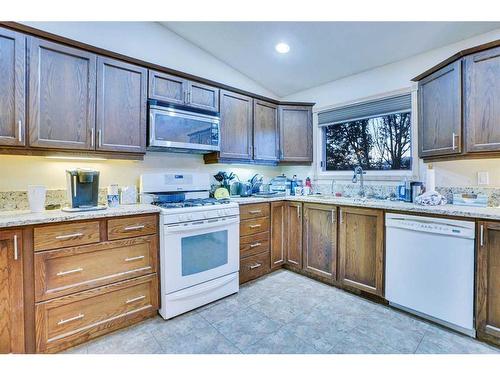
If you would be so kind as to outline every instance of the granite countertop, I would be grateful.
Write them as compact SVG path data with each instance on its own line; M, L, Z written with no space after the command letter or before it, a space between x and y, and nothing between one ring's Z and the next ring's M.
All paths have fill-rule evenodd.
M298 201L308 203L316 203L358 207L382 209L392 211L402 211L400 212L431 214L467 218L496 220L500 220L500 207L476 207L460 206L449 204L441 206L422 206L411 203L397 201L370 199L337 197L317 195L309 196L285 196L268 198L256 197L248 197L244 198L236 197L230 199L240 204L247 204L285 200L292 201Z
M81 220L99 218L140 214L155 213L161 211L158 207L148 204L136 204L134 205L123 205L113 208L108 208L103 210L76 212L66 212L59 210L55 210L45 211L41 213L33 213L27 210L7 211L0 211L0 228L49 223L57 222Z

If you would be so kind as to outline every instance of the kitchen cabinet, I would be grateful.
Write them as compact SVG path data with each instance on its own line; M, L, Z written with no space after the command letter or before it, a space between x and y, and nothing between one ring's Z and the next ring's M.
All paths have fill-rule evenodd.
M146 121L147 105L146 101L147 79L147 70L141 67L116 60L99 56L97 60L97 120L96 124L97 136L96 149L100 151L135 152L144 154L146 145Z
M26 142L25 130L26 124L25 111L26 101L26 90L25 86L26 68L26 63L25 48L26 39L24 35L7 29L0 28L0 146L24 146Z
M97 56L93 53L40 39L32 37L28 39L29 63L29 80L28 84L29 92L29 147L35 147L63 149L88 150L94 149L95 110L96 98L96 66Z
M220 148L219 157L223 158L243 160L251 160L253 155L253 142L252 138L253 118L253 98L243 95L224 90L221 91L220 112L221 121L220 128Z
M271 202L271 265L272 269L281 267L285 262L285 253L287 246L286 228L287 228L286 222L287 202L283 201L279 201L277 202Z
M348 207L341 207L339 214L340 221L339 226L339 280L342 285L379 296L383 297L384 293L383 289L384 277L384 219L383 210Z
M278 161L279 157L279 139L278 116L278 106L274 104L260 100L254 99L254 113L253 136L253 160L274 161Z
M320 204L314 204L304 203L303 242L303 269L308 272L320 276L335 280L337 275L337 207L335 206Z
M280 137L279 141L280 147L280 161L285 162L297 162L310 163L313 161L312 116L312 108L308 106L279 105L279 119Z
M500 152L500 105L497 104L500 102L500 47L499 47L467 56L464 60L464 121L466 152L470 153L485 152Z
M23 275L23 259L22 230L1 230L0 233L0 354L5 353L22 353L25 351L24 344L24 330Z
M419 157L423 158L433 156L440 156L456 154L460 154L462 150L461 142L462 128L462 64L460 60L452 64L446 66L420 81L418 85L419 109Z
M293 267L300 269L302 268L302 203L298 202L286 202L286 254L285 263Z
M500 222L478 222L479 231L478 235L479 241L477 255L476 308L476 328L478 337L493 342L500 346Z
M213 112L219 112L219 89L215 87L193 81L169 74L157 71L149 70L149 98L174 104L182 105L193 108L205 110Z

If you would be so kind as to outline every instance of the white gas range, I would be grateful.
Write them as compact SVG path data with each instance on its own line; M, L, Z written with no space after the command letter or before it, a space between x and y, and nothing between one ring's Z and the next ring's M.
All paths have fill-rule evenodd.
M210 174L196 173L155 173L141 175L140 181L141 199L143 203L155 204L162 208L160 216L160 258L161 302L160 314L164 319L168 319L239 291L239 205L228 200L219 201L209 197L210 183Z

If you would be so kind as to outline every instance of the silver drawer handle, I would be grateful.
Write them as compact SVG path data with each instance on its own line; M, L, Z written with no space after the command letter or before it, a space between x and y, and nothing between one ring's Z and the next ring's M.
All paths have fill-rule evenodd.
M84 314L81 314L80 312L80 314L71 318L65 319L61 319L57 324L57 325L61 325L77 320L84 318Z
M143 295L141 296L127 300L126 301L125 303L128 304L144 299L147 296Z
M75 237L79 237L83 236L83 233L72 233L74 234L62 235L56 236L55 238L59 240L62 239L72 238Z
M58 272L56 275L58 276L62 276L71 274L81 272L83 271L83 268L76 268L71 270Z
M22 122L20 119L18 122L18 141L21 142L22 142Z
M126 261L124 262L130 262L132 261L144 259L146 257L143 255L141 256L139 256L127 258L123 259Z
M144 225L136 225L138 226L132 226L126 227L125 226L124 231L130 231L143 229L146 226Z
M18 260L18 236L16 235L15 234L13 239L14 241L14 260Z
M257 224L253 225L248 226L252 229L261 227L261 224Z
M258 268L262 266L262 264L258 263L254 264L256 265L251 265L250 268L251 270L254 269Z
M252 210L248 212L251 214L259 214L263 212L260 210Z
M261 243L259 242L257 242L253 244L250 244L250 248L252 248L256 247L261 246Z

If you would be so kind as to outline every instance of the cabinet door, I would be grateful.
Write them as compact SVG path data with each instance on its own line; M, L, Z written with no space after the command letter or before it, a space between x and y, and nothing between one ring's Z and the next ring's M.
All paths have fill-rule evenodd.
M5 146L25 146L25 119L26 91L25 87L26 67L25 44L26 39L24 35L10 30L0 28L0 145Z
M29 38L29 143L31 147L75 149L93 149L93 133L95 126L96 70L96 55L88 52L35 38Z
M98 57L98 72L97 83L98 87L97 100L97 150L108 151L135 152L145 152L146 138L146 111L147 101L146 97L147 73L146 69L109 58Z
M286 237L286 201L280 201L278 202L271 202L271 268L279 268L285 261Z
M286 263L297 268L302 268L302 204L298 202L287 202L286 233Z
M188 106L195 108L201 109L214 112L219 112L219 89L214 87L199 83L191 81L189 82L188 97Z
M278 114L277 105L267 102L254 99L254 118L253 137L254 145L253 156L255 160L274 161L278 161L279 157L279 141Z
M458 61L445 67L420 81L419 82L419 156L424 157L438 156L454 154L460 154L462 150L461 144L462 122L462 86L461 61Z
M337 208L333 206L318 204L304 204L304 228L303 251L303 269L316 275L336 280L337 248Z
M23 297L23 272L22 249L22 232L19 230L5 230L0 232L0 353L24 353L24 320Z
M149 98L161 101L163 101L175 104L186 104L187 100L188 85L188 81L182 78L172 75L151 70L149 70Z
M220 158L244 159L248 160L252 158L252 137L253 115L253 99L250 97L223 90L221 93L221 109L220 113L221 119L220 133L221 135Z
M383 296L383 287L384 265L383 261L384 233L383 212L380 210L344 207L340 211L339 242L339 279L343 285L347 286L380 296Z
M464 126L466 137L466 152L500 151L500 47L485 51L465 57L464 88Z
M291 106L280 106L279 112L280 142L280 160L287 162L312 162L313 158L312 123L312 111L311 107Z
M500 222L479 222L479 242L477 260L476 307L476 328L479 336L485 336L500 345Z

